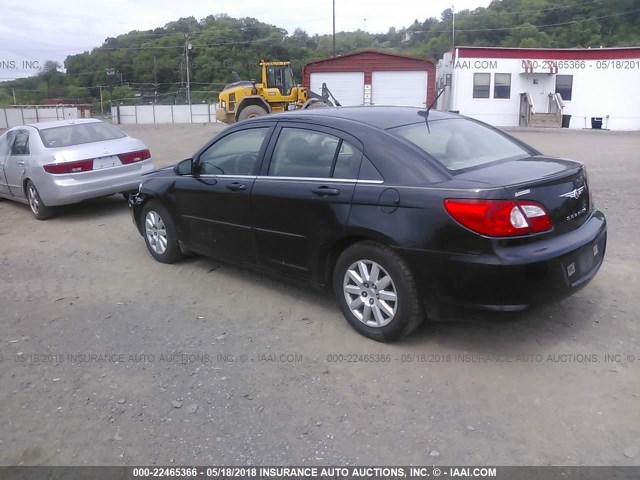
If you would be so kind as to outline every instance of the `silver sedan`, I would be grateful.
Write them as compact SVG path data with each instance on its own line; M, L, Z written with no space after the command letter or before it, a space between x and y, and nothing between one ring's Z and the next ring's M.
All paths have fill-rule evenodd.
M43 220L53 215L55 207L79 202L88 199L119 193L126 194L137 189L142 174L154 169L149 150L142 141L128 136L111 124L95 119L77 119L33 124L11 128L0 137L0 197L28 204L37 219Z

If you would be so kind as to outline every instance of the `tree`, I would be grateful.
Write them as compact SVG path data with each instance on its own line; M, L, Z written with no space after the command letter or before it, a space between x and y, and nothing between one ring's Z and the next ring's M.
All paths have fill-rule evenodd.
M129 86L117 86L113 88L111 95L113 101L120 101L134 98L134 89Z
M250 17L236 18L221 14L208 16L199 21L192 17L182 18L153 30L135 31L105 39L102 45L84 53L68 56L64 62L66 73L60 72L59 62L48 60L37 76L2 83L5 93L0 95L0 101L5 102L15 87L19 102L37 102L49 96L94 99L99 98L99 85L106 86L115 98L131 98L134 90L118 89L117 85L130 81L143 96L154 95L161 102L171 102L177 96L183 99L186 86L186 77L184 47L186 33L193 47L189 54L191 87L192 93L203 91L203 96L216 95L231 79L231 72L236 71L244 79L259 79L259 59L291 61L297 81L304 64L310 61L332 56L332 35L310 35L299 27L291 32ZM631 46L640 44L640 10L636 8L639 0L615 0L608 2L577 0L564 0L560 6L552 0L493 0L488 7L455 12L456 45L508 47L552 47L559 48L613 46ZM375 49L437 59L452 47L452 24L454 11L447 7L438 18L419 19L407 28L390 27L387 33L374 34L360 30L353 32L338 32L336 39L337 53L342 55L363 49Z
M61 66L59 62L52 60L47 60L44 65L39 75L44 79L46 86L46 95L48 95L50 87L52 81L56 76L60 74L59 69Z

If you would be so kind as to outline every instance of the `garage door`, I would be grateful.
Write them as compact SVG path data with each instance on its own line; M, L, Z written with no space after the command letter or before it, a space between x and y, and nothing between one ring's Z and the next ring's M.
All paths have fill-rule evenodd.
M328 88L341 105L346 106L358 106L363 104L364 76L363 72L321 72L311 73L310 80L311 90L316 93L321 95L322 84L326 83Z
M375 105L389 105L408 106L425 107L427 94L427 71L385 71L385 72L372 72L372 103Z

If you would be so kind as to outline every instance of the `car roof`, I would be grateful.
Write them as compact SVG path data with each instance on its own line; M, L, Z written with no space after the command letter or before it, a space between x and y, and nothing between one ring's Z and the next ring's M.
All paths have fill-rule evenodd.
M91 119L72 119L60 120L44 122L27 124L26 126L34 127L39 130L42 130L64 126L91 123L98 123L102 121L98 119L89 118Z
M330 124L332 119L344 119L357 122L381 129L387 129L395 127L424 121L424 117L418 115L418 112L426 110L421 108L411 107L379 106L360 106L354 107L315 108L291 111L273 115L273 118L281 119L285 118L290 119L325 120L321 123ZM432 109L429 114L429 120L439 120L449 118L457 118L457 115Z

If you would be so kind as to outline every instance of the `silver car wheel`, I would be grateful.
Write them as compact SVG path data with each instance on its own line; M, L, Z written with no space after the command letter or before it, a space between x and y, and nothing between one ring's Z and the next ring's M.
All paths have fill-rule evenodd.
M148 243L150 247L156 254L161 255L166 251L168 242L166 228L165 224L159 214L155 210L151 210L146 214L145 221L145 231Z
M38 215L40 210L40 202L38 194L35 186L31 184L28 188L28 198L30 207L32 211L35 215Z
M386 270L376 262L369 260L359 260L351 265L346 271L343 282L343 289L345 300L351 312L359 321L368 326L378 328L386 326L393 320L398 308L397 292L393 280Z

